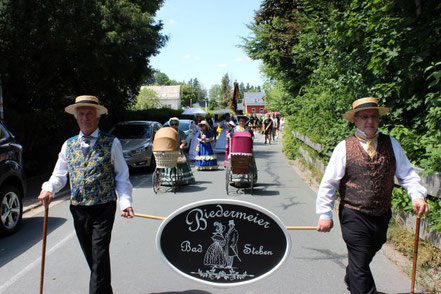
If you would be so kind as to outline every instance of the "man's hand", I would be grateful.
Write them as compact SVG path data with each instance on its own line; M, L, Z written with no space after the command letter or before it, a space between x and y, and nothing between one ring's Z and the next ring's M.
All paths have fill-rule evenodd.
M322 232L329 232L333 227L333 220L331 219L319 219L317 227L317 231Z
M50 202L52 201L53 197L53 193L52 193L48 191L42 190L38 198L42 204L43 204L45 208L48 208Z
M420 198L416 198L412 200L412 203L413 209L418 216L420 216L427 213L428 211L428 206L424 199Z
M133 218L134 216L134 212L132 208L133 207L127 207L127 208L121 211L121 216L127 218Z

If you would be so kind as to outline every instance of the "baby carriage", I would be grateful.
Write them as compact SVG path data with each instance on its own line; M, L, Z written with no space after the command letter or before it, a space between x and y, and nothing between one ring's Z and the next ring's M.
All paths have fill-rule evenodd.
M249 187L252 195L253 193L253 187L255 183L255 179L257 178L257 172L255 168L255 164L252 151L253 145L252 135L248 132L236 132L231 136L230 145L230 152L226 172L226 191L229 196L229 190L233 184L237 188Z
M171 187L165 187L169 190L176 192L178 186L177 183L179 182L178 175L176 167L177 167L178 159L180 155L179 146L179 137L177 131L171 127L165 127L158 130L155 135L153 143L153 152L155 159L156 163L156 167L153 173L152 178L152 184L155 195L161 187L161 184L163 179L161 179L162 174L161 169L170 168L171 170Z

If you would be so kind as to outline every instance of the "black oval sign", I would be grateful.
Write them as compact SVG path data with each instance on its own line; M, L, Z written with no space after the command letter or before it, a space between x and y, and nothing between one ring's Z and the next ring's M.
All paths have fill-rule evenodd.
M157 247L162 257L172 268L190 279L216 286L233 286L247 284L261 279L269 275L279 268L289 255L291 244L290 238L282 222L272 213L257 205L243 201L218 199L197 202L180 208L164 220L159 229L156 237Z

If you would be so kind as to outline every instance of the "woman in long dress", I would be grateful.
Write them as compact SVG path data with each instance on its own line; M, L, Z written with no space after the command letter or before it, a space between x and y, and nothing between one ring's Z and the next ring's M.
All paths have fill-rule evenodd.
M214 135L206 121L202 121L199 125L200 131L198 132L197 139L199 142L198 154L195 158L195 166L196 170L214 170L218 168L217 160L212 148L211 143L214 139Z
M224 116L224 120L218 124L218 127L222 129L222 130L217 140L214 151L216 153L222 153L225 151L226 139L226 132L228 131L228 127L227 124L230 120L230 114L228 113L227 112Z
M204 259L204 265L208 265L214 268L218 267L221 268L225 267L226 263L224 252L224 248L226 244L225 236L224 238L223 233L225 229L225 226L218 222L214 222L214 225L216 228L211 238L213 242L208 248L205 254Z
M177 178L179 179L177 185L189 185L195 183L195 179L191 170L191 168L185 156L183 149L187 144L186 140L186 136L184 132L179 129L179 119L175 117L169 119L169 125L175 129L179 134L180 154L181 160L179 160L176 168ZM172 168L162 168L160 177L162 186L172 186L174 180L174 176L172 176Z
M201 115L200 114L196 114L194 118L195 123L193 125L192 134L193 132L192 140L191 140L189 149L188 158L190 160L194 160L198 153L196 149L199 144L198 139L197 141L197 136L199 132L199 126L198 126L202 119Z

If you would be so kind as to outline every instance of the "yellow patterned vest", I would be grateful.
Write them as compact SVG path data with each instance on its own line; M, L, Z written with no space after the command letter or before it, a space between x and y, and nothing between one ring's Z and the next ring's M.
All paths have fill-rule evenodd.
M111 152L114 136L99 131L98 138L89 155L85 158L82 151L80 136L75 136L67 140L66 156L71 189L71 204L76 205L87 206L107 203L116 200L114 167L111 160Z

